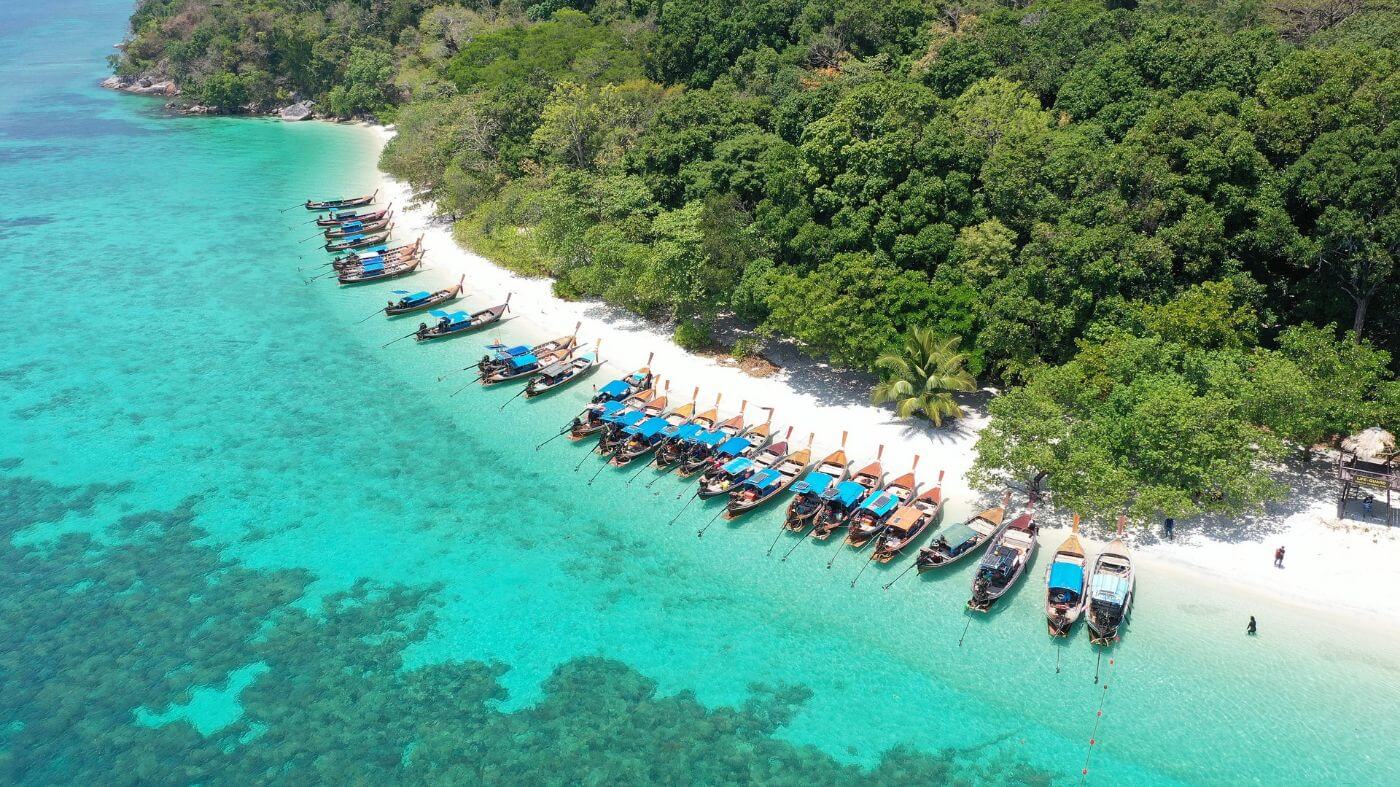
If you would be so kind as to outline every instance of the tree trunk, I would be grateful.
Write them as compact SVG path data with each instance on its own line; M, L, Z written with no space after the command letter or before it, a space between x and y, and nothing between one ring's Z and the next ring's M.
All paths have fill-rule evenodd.
M1356 307L1355 307L1353 327L1352 328L1353 340L1358 342L1361 340L1366 320L1369 304L1370 294L1363 298L1355 298Z

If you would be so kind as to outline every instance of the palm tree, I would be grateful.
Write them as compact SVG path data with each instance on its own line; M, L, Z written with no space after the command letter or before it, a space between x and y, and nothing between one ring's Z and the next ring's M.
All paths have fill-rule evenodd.
M906 418L921 413L941 427L944 418L962 417L963 412L952 396L952 391L967 392L975 390L975 378L965 369L966 355L957 351L962 337L939 338L930 328L914 327L905 337L903 346L899 352L883 354L876 362L876 367L883 371L883 378L872 391L872 402L877 405L894 401L899 417Z

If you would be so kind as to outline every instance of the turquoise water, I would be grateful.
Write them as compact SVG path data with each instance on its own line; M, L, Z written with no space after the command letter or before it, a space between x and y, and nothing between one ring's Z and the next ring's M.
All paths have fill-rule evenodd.
M358 321L381 303L385 285L340 292L325 281L306 286L296 269L320 260L305 243L304 211L278 212L308 196L371 191L376 141L365 129L247 119L173 119L154 101L98 90L107 47L120 36L128 1L75 0L0 10L0 161L10 199L0 222L6 339L0 347L0 775L7 782L105 783L115 772L158 783L281 781L630 782L1078 782L1094 735L1089 781L1121 783L1395 783L1400 781L1400 644L1394 632L1273 602L1155 565L1144 570L1132 631L1100 661L1082 634L1058 645L1044 637L1037 588L1045 556L1002 610L966 623L967 569L881 588L901 566L870 569L852 589L858 561L828 545L802 545L786 563L764 554L777 533L777 511L694 536L716 509L695 505L669 526L685 488L667 478L648 490L609 469L588 485L596 465L563 440L532 450L578 409L583 390L497 409L514 391L471 389L454 398L436 376L480 352L476 340L378 348L417 322ZM447 276L429 269L411 281L429 289ZM1260 637L1241 636L1248 614L1260 617ZM497 303L503 293L481 292L469 304ZM524 327L505 324L498 333L522 339Z

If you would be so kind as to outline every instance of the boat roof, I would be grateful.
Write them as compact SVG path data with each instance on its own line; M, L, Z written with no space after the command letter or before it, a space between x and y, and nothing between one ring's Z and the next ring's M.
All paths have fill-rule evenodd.
M851 481L843 481L837 487L833 496L833 500L844 506L849 506L855 504L862 496L868 492L867 488L857 482Z
M827 474L818 472L810 472L805 478L797 483L794 487L794 492L798 494L803 494L807 493L820 494L828 488L836 480L831 476Z
M753 460L747 457L737 457L728 462L722 467L722 471L728 474L732 474L744 471L753 466Z
M654 417L646 420L638 424L626 427L624 431L649 439L660 433L668 424L664 418Z
M774 469L769 468L759 472L745 481L746 484L755 488L762 492L766 492L780 484L784 477L781 473Z
M922 512L918 509L911 506L901 506L894 513L888 522L887 527L891 530L896 530L902 532L906 532L916 525L922 516Z
M450 313L443 310L435 309L428 312L432 315L441 319L446 318L453 324L470 320L470 315L464 311L458 311Z
M950 546L958 546L982 535L967 525L962 523L958 523L949 527L941 536Z
M624 428L641 422L647 417L642 411L632 410L627 412L609 417L613 422L622 425Z
M624 402L614 400L612 401L608 401L602 404L600 409L604 416L610 416L617 412L625 407Z
M1009 530L1030 531L1034 522L1033 516L1029 513L1023 513L1014 519L1008 527Z
M631 386L627 381L619 379L620 380L614 380L606 384L599 389L600 393L613 397L617 397L625 395L631 390Z
M1082 593L1084 586L1084 575L1083 566L1076 563L1058 561L1052 564L1048 585L1052 589L1070 590L1076 593Z
M869 496L860 507L879 516L883 516L899 505L899 498L890 491L880 491Z
M752 443L747 439L743 437L732 437L719 445L717 452L722 455L734 456L752 447Z
M538 363L538 357L530 352L526 354L514 357L510 359L510 364L514 367L518 368L531 365Z
M1126 599L1129 587L1128 579L1120 575L1108 574L1101 572L1095 572L1091 580L1091 596L1096 601L1104 601L1121 605Z
M382 271L384 267L383 261L375 260L363 264L360 266L360 270L365 272L374 271Z
M406 295L406 300L415 301L430 298L433 294L424 290ZM400 292L399 290L394 292Z
M705 428L697 424L684 424L676 429L674 436L681 440L689 440L694 438L705 432Z
M564 359L556 362L540 370L541 376L552 376L562 373L570 368L572 361L568 359Z
M727 436L725 432L717 430L707 430L696 436L691 442L706 447L712 448L718 445L725 440Z

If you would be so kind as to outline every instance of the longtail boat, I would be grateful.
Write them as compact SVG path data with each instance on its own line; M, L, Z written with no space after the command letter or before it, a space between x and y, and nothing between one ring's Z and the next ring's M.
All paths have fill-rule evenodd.
M325 251L333 253L340 251L363 248L384 243L389 239L392 229L392 222L387 229L378 232L365 234L356 234L330 241L324 244Z
M512 359L526 355L546 355L562 348L576 345L579 323L572 334L548 340L532 346L526 345L508 346L498 341L494 341L485 347L489 352L476 363L477 370L487 375L494 370L508 366Z
M435 309L428 312L439 321L431 327L422 322L414 336L417 343L448 338L477 330L499 321L508 309L510 296L505 303L470 313L459 311L451 313Z
M627 412L638 409L658 394L654 388L646 387L628 392L620 392L617 398L609 395L605 398L602 392L614 384L604 387L585 410L574 418L569 428L568 439L573 442L603 431L609 424L611 420ZM619 386L614 386L612 391L618 391Z
M604 426L599 435L599 453L608 457L624 444L630 436L627 430L640 424L650 418L658 418L664 413L668 411L669 397L663 395L654 397L635 408L622 412L615 416L605 418Z
M1088 586L1089 597L1086 618L1092 644L1109 645L1121 639L1121 629L1129 617L1134 590L1134 570L1130 551L1122 538L1126 517L1120 516L1118 523L1118 536L1096 557Z
M709 498L728 493L744 480L758 472L773 466L789 453L788 441L784 440L757 448L743 436L730 440L738 445L746 445L737 456L712 468L702 475L698 482L699 488L697 493L700 498Z
M682 477L689 478L700 472L702 487L705 475L719 470L721 466L735 458L751 454L767 445L772 439L771 432L772 428L771 419L752 426L743 426L736 432L730 433L728 429L720 429L724 436L715 443L715 436L707 436L704 441L705 445L697 447L695 455L684 461L679 471Z
M597 368L600 358L599 349L596 345L593 350L555 363L543 369L528 381L523 395L528 399L541 396L583 378Z
M794 532L802 532L811 524L823 501L822 495L828 490L845 481L850 470L846 452L842 449L834 452L818 462L814 469L793 486L794 497L787 507L785 518L784 527Z
M332 227L354 222L371 222L379 220L390 214L392 203L379 210L362 212L349 211L333 212L325 216L315 219L316 225L320 227Z
M724 513L725 520L732 520L775 499L795 483L805 473L811 462L811 448L807 447L787 454L771 466L751 475L732 491Z
M423 254L386 262L368 262L361 266L341 270L336 273L339 285L354 285L398 277L410 274L418 269L423 259Z
M495 367L487 374L480 379L481 386L487 387L531 377L543 369L565 360L572 356L576 345L571 336L570 340L555 349L537 355L529 353L512 357L507 362Z
M424 291L412 292L405 290L395 290L390 292L397 298L389 300L383 310L386 316L397 316L432 308L456 300L463 293L465 276L463 275L455 287L441 289L433 292Z
M1011 497L1010 492L1005 492L1001 506L979 512L963 523L950 527L931 544L920 550L916 560L918 573L942 568L964 559L973 554L983 545L1000 532L1003 526L1007 506Z
M625 428L626 438L613 454L610 460L611 465L621 467L656 450L664 438L666 429L684 424L694 415L695 403L692 401L671 410L660 416L654 416L632 427Z
M371 195L318 201L308 200L303 204L307 210L319 212L334 211L349 208L365 206L373 202L378 192L377 188Z
M1046 571L1046 613L1048 634L1055 637L1067 637L1073 625L1083 613L1085 603L1086 571L1087 561L1085 551L1078 536L1081 517L1076 513L1073 517L1071 534L1061 543Z
M719 420L718 406L723 395L716 398L715 407L696 414L683 424L671 426L664 430L662 442L657 448L653 463L659 468L671 468L688 455L696 439L714 430Z
M909 503L898 508L887 522L884 530L877 539L872 559L881 563L888 563L896 557L941 516L944 504L941 485L943 475L941 471L934 487L920 494Z
M420 252L422 244L422 236L415 241L395 247L379 246L375 248L358 250L332 259L330 264L337 269L354 266L371 261L389 261L403 257L414 256Z
M676 471L683 478L688 478L710 466L719 447L729 440L746 432L743 415L736 415L712 428L686 440Z
M818 540L825 540L838 529L846 524L855 507L870 494L883 485L885 474L880 460L885 446L880 445L876 460L854 471L849 478L824 493L823 502L814 516L812 537Z
M868 495L851 514L847 524L846 545L859 549L883 533L886 523L898 508L910 502L918 491L914 471L910 471L890 481L881 489ZM916 455L914 463L916 468L919 459Z
M1028 510L1015 518L992 539L987 553L982 560L972 582L972 597L966 602L969 609L979 612L986 612L1016 584L1032 559L1037 545L1038 527L1032 512Z
M387 217L371 221L357 221L349 222L324 229L323 236L328 240L332 240L386 230L392 220Z

